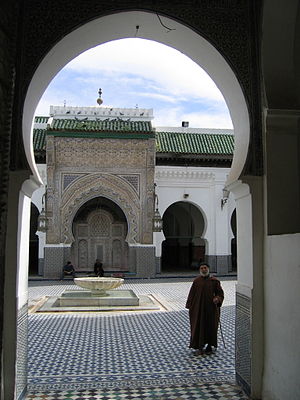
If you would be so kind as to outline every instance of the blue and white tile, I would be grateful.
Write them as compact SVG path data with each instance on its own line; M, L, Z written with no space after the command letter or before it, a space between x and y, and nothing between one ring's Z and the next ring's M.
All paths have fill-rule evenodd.
M235 282L231 281L222 282L226 294L224 306L222 310L222 328L226 343L226 350L220 336L218 349L212 356L196 357L188 347L189 339L189 330L188 313L184 307L191 281L179 279L169 280L160 280L126 281L123 288L134 290L138 294L152 294L167 304L168 312L124 312L116 314L112 313L48 314L29 314L29 391L34 392L87 390L114 391L162 387L206 385L220 382L234 387L234 291ZM36 281L30 288L30 303L34 304L41 297L60 295L64 289L74 290L74 285L48 282L38 287Z

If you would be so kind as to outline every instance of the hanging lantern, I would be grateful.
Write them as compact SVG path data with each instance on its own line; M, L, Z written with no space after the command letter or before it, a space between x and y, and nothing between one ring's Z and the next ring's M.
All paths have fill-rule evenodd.
M154 200L154 207L155 209L153 218L153 222L152 226L153 232L159 232L162 230L163 226L163 221L159 212L158 207L158 197L156 193L156 183L154 183L154 188L153 192Z
M38 218L38 225L37 230L41 232L46 232L47 228L47 219L46 215L45 210L46 209L42 208L41 212Z
M156 207L155 213L154 211L153 224L153 232L160 232L162 230L163 226L163 221L160 214L158 209Z

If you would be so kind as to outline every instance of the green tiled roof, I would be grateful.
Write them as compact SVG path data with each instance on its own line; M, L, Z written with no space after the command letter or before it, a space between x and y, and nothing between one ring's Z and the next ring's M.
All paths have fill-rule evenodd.
M234 139L233 135L227 134L207 134L166 132L156 132L156 152L159 153L195 154L220 155L232 155L234 148Z
M178 154L213 155L225 155L232 156L234 148L234 137L230 134L218 134L198 133L156 132L156 152L161 154L166 153ZM33 129L33 146L35 152L45 151L46 135L50 131L45 129ZM76 132L75 124L79 121L73 120L57 120L58 122L54 124L55 132L60 132L60 129L56 125L61 126L64 132ZM141 129L145 123L148 130L151 128L151 123L142 122L130 122L130 124L137 124L138 128ZM96 126L101 122L107 123L107 121L88 121L88 127L94 126L96 132ZM121 129L121 124L117 125L115 120L115 127L121 131L113 131L113 132L126 134L126 130ZM83 128L78 126L77 131L82 132ZM71 131L66 131L68 126ZM151 129L148 133L154 133ZM47 117L39 117L43 119ZM86 134L86 138L90 135ZM128 121L121 121L126 123ZM91 124L93 122L96 124ZM103 124L101 125L108 126Z
M49 128L49 131L62 131L67 132L67 131L86 132L90 132L127 133L153 133L153 129L150 121L133 121L118 119L97 120L61 119L54 119L51 128Z
M46 135L46 129L33 129L33 145L34 151L42 151L46 149L46 139L45 141Z
M35 119L35 123L47 123L49 118L48 116L36 116Z

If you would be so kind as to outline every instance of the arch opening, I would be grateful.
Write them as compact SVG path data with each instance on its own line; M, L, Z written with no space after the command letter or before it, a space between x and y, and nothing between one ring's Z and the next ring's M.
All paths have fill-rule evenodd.
M71 258L77 272L92 272L94 263L96 259L102 260L104 271L109 272L123 272L128 270L128 246L125 240L128 229L126 218L124 213L119 206L107 198L101 197L97 197L85 203L77 212L73 220L72 227L74 239L71 249Z
M247 105L237 78L225 60L211 44L198 34L187 27L167 18L166 21L174 26L174 30L171 35L162 29L155 14L139 11L131 11L106 16L88 23L74 31L62 39L41 62L29 86L25 100L23 114L23 136L26 155L36 181L40 182L39 175L35 164L32 143L32 127L35 110L42 95L52 79L68 62L84 51L88 49L112 40L133 37L135 32L132 25L132 21L138 21L143 28L139 37L155 41L174 48L183 53L205 70L215 83L221 92L227 104L231 117L235 134L235 148L232 166L228 179L229 183L236 181L239 177L244 166L247 154L249 141L249 119ZM115 26L119 26L116 34Z
M222 93L230 111L235 133L235 149L233 162L228 181L230 183L235 182L240 175L244 166L247 154L249 139L249 120L247 106L241 89L235 75L222 56L203 38L188 28L172 20L168 20L177 28L170 36L164 31L157 29L157 23L156 16L150 13L140 12L126 12L100 18L85 25L68 35L59 42L44 59L38 68L30 84L24 104L23 121L23 135L26 154L28 161L33 173L33 179L37 182L41 183L34 159L31 136L34 113L39 100L50 81L62 67L84 50L108 41L126 37L132 37L132 21L134 16L144 28L142 38L154 40L175 48L189 57L204 69L212 78ZM187 236L194 238L195 231L199 228L191 223ZM79 214L74 218L73 233L80 220ZM118 34L114 31L118 25ZM200 224L204 228L204 222ZM87 42L87 32L89 33ZM193 222L191 217L189 222ZM88 222L93 224L92 220Z
M196 206L189 202L180 201L173 204L166 210L163 216L163 231L166 239L162 242L162 251L161 264L162 272L196 272L200 263L205 260L205 241L203 238L203 234L205 227L205 222L202 214Z

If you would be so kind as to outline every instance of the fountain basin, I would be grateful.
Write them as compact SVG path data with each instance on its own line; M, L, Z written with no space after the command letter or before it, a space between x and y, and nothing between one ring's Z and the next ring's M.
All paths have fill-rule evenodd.
M82 287L82 288L90 290L93 295L101 296L105 296L107 290L111 290L117 288L123 284L124 280L123 278L105 277L80 277L78 278L74 278L74 283L78 286Z
M57 300L59 307L92 307L99 306L97 307L110 306L108 307L117 306L139 306L139 297L131 290L118 290L106 291L104 296L94 295L91 291L79 290L75 290L73 291L65 291Z

